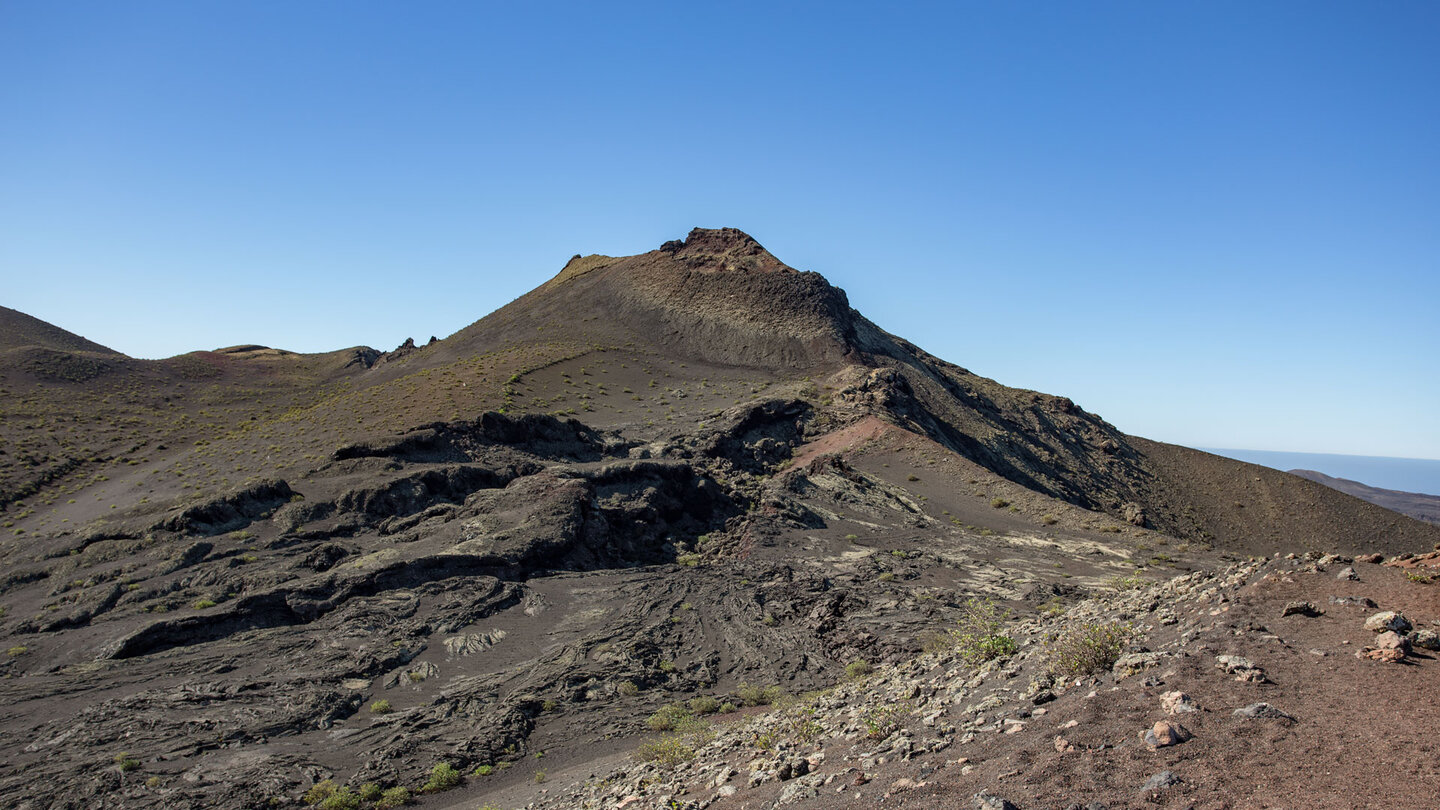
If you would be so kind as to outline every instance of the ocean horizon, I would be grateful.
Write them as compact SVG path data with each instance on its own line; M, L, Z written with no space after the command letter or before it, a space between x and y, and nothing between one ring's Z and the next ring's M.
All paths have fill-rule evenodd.
M1284 471L1295 469L1314 470L1333 477L1343 478L1380 488L1440 496L1440 460L1331 454L1208 448L1196 448L1207 452Z

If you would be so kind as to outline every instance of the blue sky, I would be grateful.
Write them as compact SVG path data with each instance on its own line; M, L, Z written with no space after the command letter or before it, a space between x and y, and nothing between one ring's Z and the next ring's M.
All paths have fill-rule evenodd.
M0 1L0 301L138 357L253 342L310 352L448 335L550 277L574 253L636 254L698 226L743 228L794 267L821 271L875 322L938 355L1005 383L1067 395L1129 432L1189 445L1440 458L1440 317L1440 7L1432 3L1221 2L845 4L516 3L212 2L60 3Z

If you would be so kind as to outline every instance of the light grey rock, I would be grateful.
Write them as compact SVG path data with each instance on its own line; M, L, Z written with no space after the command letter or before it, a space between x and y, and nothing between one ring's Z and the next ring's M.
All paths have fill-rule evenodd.
M1232 715L1249 719L1277 719L1295 722L1296 718L1266 702L1258 702L1235 710Z

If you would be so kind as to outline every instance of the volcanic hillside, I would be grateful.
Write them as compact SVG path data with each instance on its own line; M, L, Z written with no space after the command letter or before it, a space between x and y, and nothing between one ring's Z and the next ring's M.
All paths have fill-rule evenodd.
M1009 388L933 357L864 319L822 276L789 268L740 231L695 229L687 238L634 257L576 256L551 281L450 337L383 353L363 346L315 356L247 345L153 361L129 358L12 310L0 311L0 501L6 534L0 545L0 628L9 650L0 687L0 789L22 806L89 806L107 796L136 807L287 806L323 780L417 790L436 764L494 771L497 788L533 778L540 764L580 767L633 745L649 714L680 699L715 697L716 704L830 686L848 664L907 660L981 595L1020 612L1059 608L1117 581L1141 581L1212 568L1238 556L1288 551L1397 553L1430 549L1440 530L1288 474L1126 435L1066 398Z

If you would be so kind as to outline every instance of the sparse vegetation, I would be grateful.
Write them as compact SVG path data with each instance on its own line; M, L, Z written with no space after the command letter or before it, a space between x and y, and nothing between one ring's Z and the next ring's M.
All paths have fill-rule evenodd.
M462 774L449 763L442 762L437 764L432 768L429 779L421 788L420 792L430 794L446 791L458 786L462 780Z
M391 810L409 804L411 797L409 789L399 786L384 789L375 805L376 810Z
M703 722L697 720L687 705L678 703L665 706L653 713L646 721L646 725L653 731L686 731L694 729Z
M1132 575L1112 577L1107 583L1109 587L1117 591L1123 591L1132 590L1145 587L1150 584L1149 580L1142 577L1138 571Z
M868 675L873 671L873 667L867 662L863 660L858 660L846 665L845 669L846 677L852 680L862 678Z
M745 683L741 683L738 688L737 695L745 706L772 705L784 695L780 687L774 685L762 688Z
M372 714L377 714L381 715L390 713L393 711L391 703L386 699L380 699L371 703L369 709Z
M1107 670L1114 664L1135 634L1131 625L1117 622L1090 622L1078 626L1067 631L1054 640L1049 647L1050 669L1060 677L1070 678L1088 675Z
M1002 497L996 497L991 500L990 504L992 508L1001 509L1010 506L1010 502Z
M963 605L959 628L950 632L953 645L962 659L973 666L987 661L1016 654L1018 647L1013 638L1002 633L1006 613L989 598L972 597Z
M666 767L673 767L693 759L696 753L694 747L689 744L679 735L667 735L657 740L643 743L636 749L635 756L642 761L649 762L655 762Z

